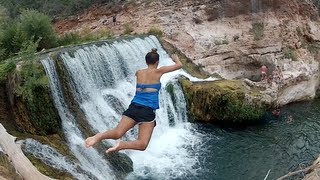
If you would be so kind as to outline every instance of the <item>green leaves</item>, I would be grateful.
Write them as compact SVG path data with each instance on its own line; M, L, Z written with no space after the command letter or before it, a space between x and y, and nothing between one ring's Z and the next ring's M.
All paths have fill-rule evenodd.
M57 37L56 37L52 26L50 17L44 14L34 10L23 10L19 18L20 27L22 32L25 33L26 39L30 40L32 37L34 41L41 39L39 42L39 49L46 49L54 47L57 45Z
M15 55L22 50L25 43L30 44L30 41L37 44L37 48L34 50L39 50L51 48L57 46L57 38L54 31L52 26L50 17L42 13L38 12L34 10L23 10L20 16L4 26L0 31L0 60L3 60Z
M0 83L4 83L6 79L8 74L14 70L16 66L14 62L13 64L12 60L11 62L4 62L0 64Z

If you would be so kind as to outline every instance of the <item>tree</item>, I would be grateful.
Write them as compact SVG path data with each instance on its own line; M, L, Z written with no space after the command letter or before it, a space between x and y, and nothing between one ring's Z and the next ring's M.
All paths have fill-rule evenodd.
M40 40L39 43L39 49L46 49L54 47L57 45L57 38L54 31L52 26L50 17L46 15L35 10L23 10L19 18L20 23L22 32L25 33L27 39L29 40L31 39L35 41Z
M0 28L4 26L4 25L8 20L9 19L7 10L6 9L4 6L0 5Z

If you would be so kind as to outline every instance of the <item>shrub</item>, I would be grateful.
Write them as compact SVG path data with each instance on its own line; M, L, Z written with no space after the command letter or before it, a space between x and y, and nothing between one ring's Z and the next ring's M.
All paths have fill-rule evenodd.
M162 29L161 31L160 29L155 27L151 27L148 32L149 35L154 35L160 37L164 36L163 35Z
M52 26L50 17L44 14L34 10L23 10L19 18L19 20L21 24L21 29L25 34L27 39L29 40L33 38L34 42L40 39L38 48L41 50L42 48L46 49L54 47L57 45L57 39Z
M4 26L4 24L6 24L9 18L8 15L7 11L4 7L0 5L0 28Z
M50 48L57 46L57 39L52 27L51 22L49 17L42 13L40 13L34 10L24 10L20 16L20 17L4 25L3 28L0 32L0 60L3 60L17 54L22 49L22 45L31 41L35 42L39 40L38 50Z
M308 44L307 48L309 51L310 52L314 54L317 54L319 52L320 48L320 44L316 43L310 43L312 44Z
M133 29L129 23L126 23L122 26L124 26L124 34L131 34L132 31L133 33Z
M109 29L99 29L97 33L98 37L101 38L112 38L114 35L113 31L112 31Z
M293 49L289 47L290 48L286 48L284 51L284 57L288 59L291 59L293 61L297 61L297 59L294 49Z
M33 91L35 87L44 85L43 84L43 76L45 76L45 73L42 73L43 69L43 68L38 66L36 62L37 60L35 53L38 46L39 39L36 43L31 40L23 43L22 46L21 51L18 53L20 58L23 60L22 67L20 71L19 70L19 74L21 77L21 82L20 82L18 87L16 93L24 99L32 99L33 95L32 91Z
M250 30L254 35L254 40L261 40L264 36L264 26L265 26L263 22L255 22L253 23L252 24L252 29Z
M12 61L8 61L6 62L2 62L0 65L0 83L4 83L9 73L10 73L14 70L16 66L14 62Z
M17 72L17 76L20 77L17 83L15 90L15 95L20 98L25 105L28 111L32 125L36 128L38 134L42 135L55 133L59 132L60 126L59 118L51 98L49 88L49 81L46 75L42 65L37 57L35 53L38 46L39 40L35 42L29 40L24 43L19 54L19 55L23 61L21 61L21 69Z
M26 40L26 37L24 33L21 30L19 22L15 21L9 23L2 32L0 36L0 44L3 49L2 48L3 54L2 52L1 60L3 60L13 55L18 53L22 47L23 42L27 41Z
M58 43L60 46L73 44L77 44L81 42L82 40L80 35L76 33L66 33L68 34L64 34L62 37L58 38Z
M101 3L112 2L111 0L49 0L16 0L1 0L1 4L7 8L10 15L13 18L19 15L21 9L34 9L40 12L46 13L52 17L57 16L61 16L77 14L80 11L82 11L87 8L93 4L98 3L103 4Z

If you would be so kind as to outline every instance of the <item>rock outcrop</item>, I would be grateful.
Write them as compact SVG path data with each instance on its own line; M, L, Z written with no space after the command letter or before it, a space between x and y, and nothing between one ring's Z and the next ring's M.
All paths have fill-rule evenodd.
M294 0L289 2L282 0L266 0L258 1L248 0L224 1L192 0L182 1L139 1L129 4L123 3L121 7L117 6L119 25L99 24L100 20L109 16L113 13L112 8L104 13L101 8L93 7L95 13L88 13L78 16L78 20L74 20L67 29L57 29L60 33L85 31L86 27L95 26L94 32L105 29L112 31L116 35L124 34L124 24L129 25L133 28L133 33L146 33L152 28L157 28L162 31L164 35L163 39L170 43L201 69L212 76L228 79L250 79L252 83L260 81L260 68L264 63L268 68L268 75L272 73L276 66L280 66L283 73L282 84L272 88L268 87L265 96L271 98L269 103L275 105L282 105L292 102L314 98L318 88L319 74L318 56L320 35L317 9L311 0ZM61 22L65 24L72 21L63 20L57 22L55 26L61 26ZM301 88L307 85L309 88ZM90 21L86 20L90 16Z
M179 81L181 85L184 92L187 104L189 110L188 112L190 116L199 121L206 122L225 124L253 124L257 123L260 118L264 115L265 109L265 105L260 103L262 101L256 101L258 96L260 96L259 89L252 89L246 85L244 81L238 80L221 80L210 82L190 82L189 80L181 78Z

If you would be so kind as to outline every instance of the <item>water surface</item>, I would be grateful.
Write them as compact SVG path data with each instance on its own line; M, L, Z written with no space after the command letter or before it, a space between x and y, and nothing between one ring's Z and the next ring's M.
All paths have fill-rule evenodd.
M207 125L201 124L195 125L198 132L205 135L201 143L201 147L195 149L194 155L199 159L199 167L200 171L198 175L194 176L191 174L182 179L219 179L223 180L236 179L264 179L270 168L270 173L267 179L275 179L286 174L290 171L298 170L311 164L318 156L320 152L320 132L320 124L319 120L320 114L319 110L320 104L320 99L313 102L307 102L292 104L282 108L280 117L276 118L270 115L266 116L265 124L253 127L235 129L235 128L224 129L211 125ZM294 121L289 123L290 115ZM304 176L294 178L299 179Z

